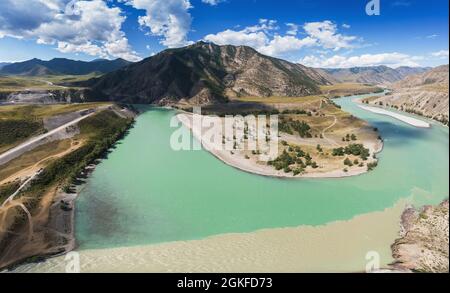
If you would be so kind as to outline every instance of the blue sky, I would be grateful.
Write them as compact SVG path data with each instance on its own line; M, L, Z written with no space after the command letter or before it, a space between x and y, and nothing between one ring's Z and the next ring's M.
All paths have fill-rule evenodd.
M170 47L180 47L199 40L211 41L220 44L249 45L265 54L316 67L338 67L369 66L383 64L394 67L403 65L418 66L435 66L448 63L448 40L449 0L380 0L380 16L370 16L366 15L366 4L371 0L159 0L1 0L0 5L0 62L20 61L35 58L47 60L56 57L62 57L81 60L90 60L98 58L122 58L137 61Z

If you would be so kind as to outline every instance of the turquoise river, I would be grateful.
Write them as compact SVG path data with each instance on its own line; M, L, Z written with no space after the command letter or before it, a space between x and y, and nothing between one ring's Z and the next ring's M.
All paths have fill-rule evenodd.
M375 171L360 176L337 179L295 179L285 180L258 176L239 171L222 163L206 151L173 151L170 146L170 136L174 130L169 122L175 111L156 108L150 108L138 117L135 126L107 158L101 162L88 180L77 201L76 214L76 237L80 250L131 246L185 240L201 239L216 234L249 232L267 228L307 225L315 226L339 220L347 220L359 215L391 207L402 198L408 198L415 204L436 204L449 195L449 129L432 122L432 129L419 129L389 117L368 112L359 108L352 100L362 96L355 96L335 100L345 110L377 127L385 141L384 150L379 154L380 162Z

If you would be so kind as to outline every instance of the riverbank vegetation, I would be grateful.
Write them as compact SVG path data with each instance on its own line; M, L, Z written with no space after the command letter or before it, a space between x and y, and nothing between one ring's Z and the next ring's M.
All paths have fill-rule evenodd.
M65 148L54 154L48 152L56 148L48 144L41 146L47 150L46 157L42 159L40 147L26 153L11 162L21 160L23 168L12 175L21 176L23 181L29 176L23 177L26 170L40 168L39 174L31 181L29 185L17 194L13 201L0 210L2 214L7 213L9 221L1 228L7 231L14 231L14 234L0 232L0 251L29 251L20 255L21 260L37 255L46 255L48 251L63 252L69 236L61 236L60 233L67 233L66 229L72 225L70 216L56 220L61 212L67 211L70 213L69 205L63 201L60 209L55 198L65 192L71 193L73 184L78 183L86 167L91 164L95 164L97 160L106 156L115 143L127 134L128 129L132 126L134 119L123 114L117 105L103 109L78 123L79 132L72 138L50 143ZM0 186L0 197L2 201L16 191L21 180L14 180ZM18 255L6 255L0 254L0 267L15 260ZM27 235L30 231L30 222L33 222L32 242ZM7 168L15 171L12 165ZM13 177L8 170L7 176ZM19 204L23 208L16 208ZM58 220L57 227L53 227ZM53 202L57 205L53 208Z

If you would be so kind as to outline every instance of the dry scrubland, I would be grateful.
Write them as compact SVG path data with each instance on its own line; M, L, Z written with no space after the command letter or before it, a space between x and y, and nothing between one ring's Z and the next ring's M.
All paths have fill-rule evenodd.
M226 163L239 169L249 172L267 176L286 177L342 177L362 174L376 167L377 161L375 155L382 149L382 142L376 130L363 121L343 111L326 95L314 95L303 97L245 97L235 98L228 104L214 105L203 108L203 114L215 114L222 116L229 114L279 114L279 157L272 161L266 162L260 160L260 155L263 150L240 150L239 144L246 146L248 142L247 138L237 144L233 151L215 150L207 142L203 142L204 146L217 157ZM327 87L327 89L336 89L348 94L356 90L373 90L373 88L362 85L357 87L353 84ZM187 115L178 118L188 127L192 128L191 121L192 117ZM246 125L243 130L246 136L255 132ZM176 106L187 111L191 110L189 105L180 104ZM199 137L199 131L194 129L194 134Z

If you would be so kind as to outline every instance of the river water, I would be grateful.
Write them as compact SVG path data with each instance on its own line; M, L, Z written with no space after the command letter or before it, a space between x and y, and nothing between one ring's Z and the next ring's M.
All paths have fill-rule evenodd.
M449 184L448 180L449 160L448 129L435 123L431 129L415 128L389 117L375 114L359 109L353 101L357 96L337 100L343 109L365 120L378 129L385 142L379 165L374 171L361 176L339 179L275 179L244 173L224 164L205 151L173 151L169 144L173 129L168 126L174 111L161 109L149 109L138 117L135 128L97 168L78 199L76 219L76 236L81 249L102 248L139 245L173 241L199 239L216 234L249 232L261 229L305 225L320 225L334 221L351 219L355 216L391 207L401 198L412 198L414 204L437 203L448 196Z
M436 204L449 196L449 133L447 128L433 122L430 129L416 128L390 117L372 113L361 109L352 101L363 96L354 96L335 100L345 110L377 127L385 142L378 166L374 171L360 176L337 179L280 179L263 177L242 172L224 164L205 151L172 151L169 142L173 130L168 123L176 112L170 110L150 108L137 118L136 124L129 134L106 159L100 163L86 184L77 201L76 214L76 235L86 271L319 271L363 271L365 253L373 247L381 252L384 265L391 261L389 246L397 236L399 217L405 201L415 205ZM58 258L42 264L24 266L18 271L64 271L64 258ZM394 209L400 201L403 206Z

